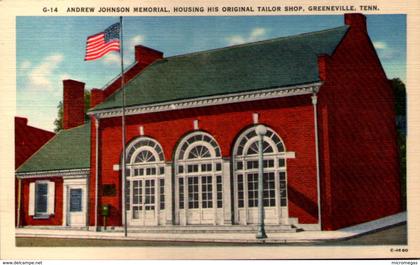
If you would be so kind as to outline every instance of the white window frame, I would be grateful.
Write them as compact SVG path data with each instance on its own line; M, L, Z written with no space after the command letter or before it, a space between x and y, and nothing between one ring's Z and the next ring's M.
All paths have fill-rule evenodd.
M217 209L223 209L225 205L223 193L223 163L220 146L211 134L201 131L195 131L185 136L179 143L175 153L174 169L175 175L175 210L178 214L180 210L184 210L184 215L189 208L188 187L188 177L198 177L198 192L199 196L198 201L199 207L193 209L212 209L216 212ZM203 208L202 189L202 177L205 177L210 175L212 186L212 207L207 208ZM204 146L209 150L210 156L206 157L190 159L188 157L192 149L197 146ZM221 176L222 179L221 184L221 207L218 207L218 201L217 196L218 192L217 187L217 176ZM180 196L179 183L180 179L183 179L183 208L180 207ZM188 172L188 166L194 166L198 166L198 170L193 172ZM202 165L211 164L211 170L202 170ZM192 140L197 137L202 138L199 140ZM182 172L179 171L181 165L182 169ZM185 143L189 143L186 146Z
M130 143L127 148L127 154L131 154L127 159L128 162L126 166L127 173L126 180L128 184L128 196L126 196L126 202L128 214L132 220L139 220L140 218L134 218L134 213L132 210L133 206L141 206L140 214L145 214L146 206L150 207L153 206L153 209L147 209L147 211L155 211L156 218L158 218L160 211L166 211L160 208L162 202L160 201L161 197L161 180L165 178L165 163L163 149L159 142L152 138L144 136L141 136ZM133 204L133 185L133 181L140 181L141 185L141 204ZM146 181L151 181L151 180L155 181L153 186L154 192L153 196L154 200L153 205L149 204L146 205ZM150 151L154 157L154 161L150 162L136 162L136 157L143 151ZM147 174L148 169L154 169L154 174ZM145 145L143 143L151 143L155 146ZM168 206L163 201L165 208ZM156 219L156 224L158 224L158 219ZM163 171L159 170L163 167Z
M52 215L54 214L55 194L55 183L54 181L44 180L38 180L29 184L29 215L39 219L48 218ZM37 209L37 185L41 185L39 184L43 184L47 185L46 204L46 211L44 212L39 212Z
M258 175L258 168L247 169L247 161L258 161L258 153L249 155L247 153L248 150L253 143L258 142L259 138L256 133L252 133L257 125L255 125L242 132L235 142L232 156L233 170L233 179L234 183L233 187L234 191L234 205L235 219L238 220L238 211L243 208L246 212L250 208L257 208L257 206L249 207L248 188L248 174L257 173ZM271 206L264 206L267 208L274 207L278 208L278 212L282 212L280 208L288 208L287 177L287 155L286 148L282 139L273 129L267 127L268 133L263 137L263 141L269 144L274 152L264 154L264 161L269 160L274 160L274 164L273 167L264 167L264 173L274 172L275 190L275 205ZM243 193L243 206L239 208L238 179L238 175L242 175ZM280 188L280 176L281 172L285 174L285 195L283 199L281 194L282 190ZM244 145L242 146L240 155L238 152L239 147L243 139L247 139ZM238 162L242 162L242 168L238 170ZM280 159L284 160L284 164L282 167L279 163ZM286 204L282 206L281 202L285 199ZM278 147L281 143L282 148L279 151ZM252 136L248 138L249 134Z

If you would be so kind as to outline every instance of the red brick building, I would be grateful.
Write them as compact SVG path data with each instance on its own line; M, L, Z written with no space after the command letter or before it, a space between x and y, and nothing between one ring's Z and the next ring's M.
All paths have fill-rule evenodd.
M28 125L28 119L21 117L15 117L14 124L15 122L15 170L21 165L41 147L49 140L55 135L54 133L31 126ZM16 209L15 221L16 225L20 221L17 213L19 212L18 208L19 204L19 195L21 191L19 190L20 184L17 178L15 181L15 211Z
M366 29L366 18L360 14L348 14L342 27L172 57L164 57L163 53L143 46L135 46L136 62L125 74L126 114L126 184L122 180L122 117L120 77L103 89L93 89L89 123L83 125L83 82L64 80L64 130L17 170L17 175L23 182L23 225L53 225L99 227L104 225L101 213L102 205L109 205L108 226L123 226L123 205L127 207L128 227L181 225L242 226L255 225L257 221L258 138L255 132L256 125L265 125L268 130L263 139L264 161L264 195L265 223L272 226L319 230L332 230L381 218L401 211L394 105L392 91Z

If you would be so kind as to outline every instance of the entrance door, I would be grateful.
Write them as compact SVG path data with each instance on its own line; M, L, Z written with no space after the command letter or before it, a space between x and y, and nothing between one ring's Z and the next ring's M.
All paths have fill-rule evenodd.
M156 191L156 183L155 179L138 179L131 181L132 185L132 196L131 223L141 225L156 225L156 205L155 201Z
M213 207L213 191L212 176L210 175L208 176L192 176L187 178L188 182L187 181L188 186L187 190L188 194L188 205L187 220L187 224L213 224L215 220L215 213Z
M69 191L69 198L70 196L69 205L69 213L70 225L75 226L84 226L85 224L85 220L83 210L83 192L82 188L71 188Z
M65 212L65 225L68 226L78 227L82 226L86 226L86 180L84 179L80 180L76 179L70 180L65 180L64 184L65 190L65 195L66 194L64 202L65 208L64 206Z

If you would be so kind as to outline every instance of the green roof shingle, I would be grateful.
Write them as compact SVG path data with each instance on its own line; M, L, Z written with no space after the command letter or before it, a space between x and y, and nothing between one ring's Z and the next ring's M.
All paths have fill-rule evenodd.
M324 54L331 55L347 31L347 25L337 28L268 40L201 52L165 58L157 61L148 67L125 85L126 97L126 106L146 105L171 101L234 93L304 84L319 81L317 55ZM116 108L121 106L121 90L118 90L104 102L96 106L93 110L99 110Z
M90 122L86 123L86 124L66 130L61 131L35 153L17 169L17 173L39 172L59 170L90 168Z

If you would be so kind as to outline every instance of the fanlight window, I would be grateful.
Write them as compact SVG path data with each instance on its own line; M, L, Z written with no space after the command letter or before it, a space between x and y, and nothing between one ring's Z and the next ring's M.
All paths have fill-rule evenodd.
M127 149L128 150L127 155L127 163L140 163L151 162L164 161L164 155L161 146L155 141L149 138L143 137L129 145ZM142 150L139 152L140 148Z
M194 134L185 139L181 145L178 156L178 160L195 159L215 157L220 157L220 149L218 145L214 139L208 135L203 133L197 133L199 134ZM188 154L184 153L187 151ZM212 151L214 153L212 156Z
M238 139L239 143L236 149L236 156L249 155L258 155L258 138L256 133L254 127L249 129ZM268 128L266 135L264 136L263 147L263 153L268 154L284 152L285 150L283 143L277 135L272 130Z

